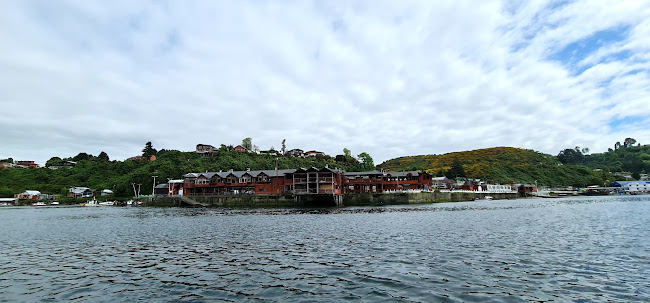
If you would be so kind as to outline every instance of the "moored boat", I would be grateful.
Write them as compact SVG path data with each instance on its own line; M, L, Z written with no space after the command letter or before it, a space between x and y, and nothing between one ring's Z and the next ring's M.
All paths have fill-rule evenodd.
M100 205L97 200L93 197L94 198L90 200L85 203L82 204L82 206L87 207L100 206Z

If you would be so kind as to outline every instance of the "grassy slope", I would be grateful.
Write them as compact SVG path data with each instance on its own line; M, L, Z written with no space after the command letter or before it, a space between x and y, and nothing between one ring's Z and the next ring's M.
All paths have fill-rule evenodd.
M448 170L456 159L462 163L468 177L494 181L500 183L506 183L511 181L532 183L536 181L540 184L555 186L582 186L596 184L600 184L609 177L593 172L593 170L583 166L561 165L555 156L545 154L530 150L508 147L491 148L449 153L440 155L426 155L402 157L386 161L378 166L386 170L424 170L435 175L441 170Z

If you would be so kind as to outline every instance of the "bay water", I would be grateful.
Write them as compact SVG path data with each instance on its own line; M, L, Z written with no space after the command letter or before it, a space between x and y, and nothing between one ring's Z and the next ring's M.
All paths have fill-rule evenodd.
M311 209L232 209L105 207L0 207L0 302L113 302L117 301L178 302L303 302L326 301L437 302L529 302L650 301L650 196L608 196L550 199L524 199L446 203L406 206Z

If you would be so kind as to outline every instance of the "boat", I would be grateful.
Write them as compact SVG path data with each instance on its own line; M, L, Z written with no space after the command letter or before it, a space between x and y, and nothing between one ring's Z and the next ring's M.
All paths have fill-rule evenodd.
M93 197L93 199L88 201L87 202L82 204L82 206L87 207L100 206L100 205L97 200Z
M116 203L113 201L105 201L103 202L99 202L99 205L102 206L112 206Z
M133 206L134 202L133 204L133 200L128 200L127 202L126 200L126 205L129 206Z
M47 204L45 202L39 201L31 204L33 205L31 206L47 206Z
M50 205L57 205L61 204L57 201L53 201L53 203L52 201Z
M488 200L493 200L493 197L491 196L485 196L485 199Z

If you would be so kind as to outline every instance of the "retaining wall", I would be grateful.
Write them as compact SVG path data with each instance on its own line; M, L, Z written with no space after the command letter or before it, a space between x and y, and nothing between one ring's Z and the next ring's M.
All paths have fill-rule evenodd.
M346 194L343 198L343 206L368 206L413 204L443 202L449 202L472 201L476 199L485 199L486 196L490 196L496 199L510 199L519 197L517 193L443 192L423 192L421 193L378 193ZM323 204L322 201L316 201L308 199L300 199L296 200L290 195L242 195L238 196L223 196L189 197L196 202L194 206L215 207L249 208L298 207L321 206L333 206L336 204ZM170 207L175 206L187 206L188 204L179 197L164 197L145 202L150 206Z

